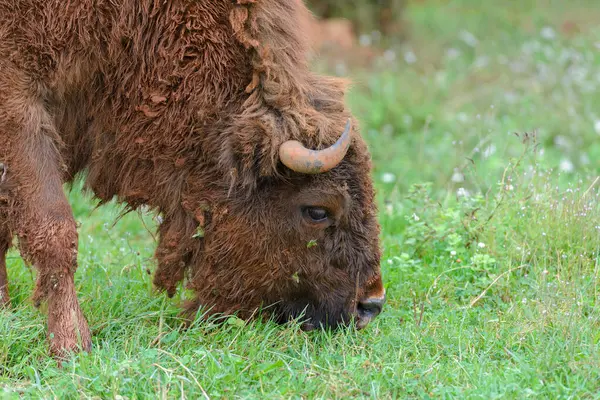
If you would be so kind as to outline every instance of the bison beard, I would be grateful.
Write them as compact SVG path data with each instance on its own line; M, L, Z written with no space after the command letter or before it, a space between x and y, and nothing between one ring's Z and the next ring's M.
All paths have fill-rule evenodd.
M304 314L306 328L345 325L354 318L361 329L379 312L385 298L379 268L380 251L369 154L344 103L345 82L311 73L306 62L309 47L303 37L310 15L300 0L182 0L165 2L153 0L72 0L0 0L0 306L9 302L8 281L4 256L16 235L22 256L37 268L35 305L47 300L51 352L61 357L71 350L91 348L90 332L75 295L74 274L77 267L77 228L62 186L81 175L90 191L103 203L115 198L131 210L146 205L162 215L154 283L171 297L184 279L197 296L185 307L191 316L201 305L219 313L236 313L248 319L264 306L280 323Z

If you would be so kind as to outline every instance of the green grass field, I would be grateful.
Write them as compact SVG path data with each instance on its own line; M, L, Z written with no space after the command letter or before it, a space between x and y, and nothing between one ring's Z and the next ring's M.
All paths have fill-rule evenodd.
M10 253L9 270L13 308L0 312L0 398L289 398L600 398L600 163L600 3L594 0L440 1L413 2L406 11L411 40L385 53L370 70L348 68L355 83L349 100L373 152L384 252L382 268L389 299L383 313L365 331L302 332L295 326L229 319L225 325L199 321L186 331L179 330L178 306L184 295L171 299L154 293L151 281L154 221L152 215L129 214L113 226L119 207L94 208L94 203L76 190L69 193L80 227L79 267L76 277L78 295L93 332L94 352L77 356L61 370L47 352L45 315L30 304L34 273L22 264L17 252Z

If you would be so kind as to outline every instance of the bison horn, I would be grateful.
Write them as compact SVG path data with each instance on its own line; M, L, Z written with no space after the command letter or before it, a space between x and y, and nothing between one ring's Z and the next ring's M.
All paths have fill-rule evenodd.
M280 145L279 152L279 158L283 164L292 170L300 173L311 174L316 174L325 172L335 167L342 161L346 154L351 141L351 122L348 118L344 131L338 140L331 146L325 149L319 150L311 150L306 148L299 142L295 140L289 140Z

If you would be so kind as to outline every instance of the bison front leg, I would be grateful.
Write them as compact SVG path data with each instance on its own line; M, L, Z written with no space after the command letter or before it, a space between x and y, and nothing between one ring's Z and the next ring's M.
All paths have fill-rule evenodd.
M20 199L20 205L17 220L19 224L16 230L18 235L21 254L30 263L34 265L37 271L37 280L33 299L36 307L46 300L48 307L48 330L51 354L60 358L66 356L68 352L91 349L91 337L87 322L80 308L75 291L74 276L77 266L77 257L78 235L75 221L59 180L37 181L41 184L40 191L29 197Z
M59 358L66 356L68 352L91 349L91 337L87 322L80 308L75 291L74 276L77 266L77 257L78 235L75 221L60 184L49 185L47 181L38 196L23 199L21 209L26 211L20 215L20 226L17 231L22 256L35 266L37 273L37 280L33 299L36 307L46 300L48 307L48 330L51 353Z
M57 134L52 126L53 121L41 106L22 106L19 111L25 110L27 115L22 117L16 112L3 112L0 100L0 137L4 138L0 143L0 159L8 172L4 175L2 213L7 216L8 229L18 236L21 256L37 269L37 281L33 299L37 307L43 300L48 302L48 329L51 354L60 358L80 349L88 350L91 346L91 337L88 325L82 313L75 293L74 276L77 266L78 232L71 208L63 190L62 165ZM5 265L1 264L0 283L4 282Z
M64 193L60 179L39 180L40 188L34 195L20 199L19 225L16 229L22 256L35 266L37 273L37 281L33 299L36 306L46 299L48 307L48 330L51 354L60 358L66 356L68 352L91 348L91 335L76 296L74 281L74 275L77 268L77 258L78 236L76 224L70 207Z

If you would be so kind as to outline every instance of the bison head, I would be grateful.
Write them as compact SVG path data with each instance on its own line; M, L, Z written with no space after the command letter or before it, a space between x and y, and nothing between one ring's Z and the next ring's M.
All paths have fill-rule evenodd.
M218 313L236 313L243 318L248 318L261 308L282 322L300 317L306 330L316 327L335 327L355 321L357 328L363 328L381 311L385 298L380 272L379 226L376 217L369 152L357 131L342 112L322 129L321 136L330 139L318 149L309 149L298 140L284 140L274 147L272 165L277 174L261 173L262 168L258 160L271 160L267 150L261 153L260 147L244 146L237 141L238 149L230 143L220 158L238 158L236 171L245 170L251 177L238 176L227 180L228 187L219 198L210 200L209 211L201 217L204 232L201 248L193 255L191 286L198 296L192 307L203 305ZM245 151L253 155L247 167L239 166L239 155ZM261 124L263 136L274 143L275 134L269 135L268 124ZM248 180L252 180L251 190L247 192Z

